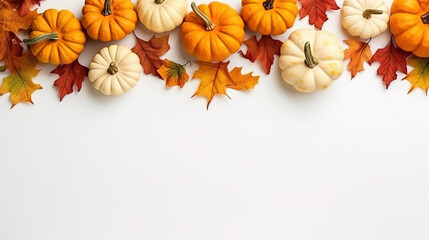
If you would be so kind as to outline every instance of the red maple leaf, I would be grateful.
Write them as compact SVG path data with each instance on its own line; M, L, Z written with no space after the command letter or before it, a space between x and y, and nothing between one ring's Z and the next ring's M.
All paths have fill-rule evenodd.
M83 66L76 59L73 63L64 65L60 65L51 72L52 73L60 75L60 77L53 83L59 89L60 101L62 101L65 96L73 92L73 86L76 85L78 92L80 91L85 77L88 75L88 68Z
M40 6L40 1L42 0L5 0L8 2L13 4L13 6L16 6L16 10L17 10L19 15L22 16L23 16L27 15L30 10L30 8L37 4L38 5Z
M387 90L389 87L391 82L397 79L397 71L400 71L407 75L407 58L412 54L403 50L395 46L392 38L385 48L379 49L377 51L371 59L369 64L371 64L377 61L380 62L380 66L378 69L377 74L383 77L383 81L385 84Z
M300 0L302 6L299 12L301 19L308 15L309 17L309 23L316 26L316 28L321 29L326 21L328 20L326 13L327 10L336 10L340 9L338 5L336 4L335 0Z
M252 62L254 62L258 59L264 66L267 74L269 74L274 61L274 55L280 55L280 50L282 43L281 41L272 39L271 36L263 35L258 42L256 36L249 39L244 42L248 48L248 49L245 55L242 51L239 51L240 55L248 59Z

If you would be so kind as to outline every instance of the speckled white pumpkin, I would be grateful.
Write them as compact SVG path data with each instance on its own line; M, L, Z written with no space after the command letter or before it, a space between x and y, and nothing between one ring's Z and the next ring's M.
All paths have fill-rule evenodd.
M279 66L282 71L282 76L285 81L299 91L306 93L310 93L328 88L331 85L332 81L337 79L342 75L343 71L344 52L335 36L327 31L311 29L298 29L292 33L287 41L281 46L281 55L279 61Z
M343 6L341 10L341 22L343 27L348 31L350 35L364 39L367 39L375 37L387 30L388 26L389 17L388 8L386 5L384 0L345 0Z
M140 63L139 57L128 48L124 46L112 45L99 50L101 51L95 55L89 66L89 70L88 77L96 89L106 95L120 95L128 91L132 88L136 86L141 76L142 70Z
M147 28L152 31L156 33L161 33L173 30L180 25L181 25L187 13L188 6L186 0L138 0L136 7L139 18L142 24Z

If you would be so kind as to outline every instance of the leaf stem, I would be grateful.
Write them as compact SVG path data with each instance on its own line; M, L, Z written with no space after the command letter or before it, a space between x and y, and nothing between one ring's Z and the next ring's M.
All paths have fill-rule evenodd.
M370 19L371 18L373 14L378 15L384 14L383 13L383 11L382 10L374 9L367 9L363 12L362 16L367 19Z
M211 20L211 19L204 14L196 5L195 2L192 2L191 6L193 11L205 22L205 27L207 31L211 31L215 29L215 25Z
M305 59L305 63L307 66L308 67L312 69L316 67L319 63L318 59L312 54L310 42L306 42L304 48Z
M28 46L41 42L47 40L57 41L59 38L59 37L58 33L54 32L50 33L47 33L34 38L26 39L23 42Z

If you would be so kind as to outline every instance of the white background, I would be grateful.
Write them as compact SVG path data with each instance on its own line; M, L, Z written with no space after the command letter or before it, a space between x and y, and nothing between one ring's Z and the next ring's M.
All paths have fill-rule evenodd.
M429 240L429 160L428 156L429 100L421 89L408 94L410 83L396 80L386 92L380 77L376 76L377 63L352 80L348 71L326 91L310 95L300 94L284 83L277 67L277 58L271 74L267 76L259 63L253 64L236 54L231 57L230 67L244 66L244 72L253 71L262 78L254 90L247 92L227 91L232 100L224 96L216 96L207 112L205 98L190 98L198 87L199 80L193 80L182 89L165 87L163 81L151 76L143 76L137 87L121 97L105 97L95 90L87 79L81 92L69 95L60 103L53 83L57 76L49 73L55 66L39 65L44 70L34 79L44 87L32 95L36 106L21 104L10 110L9 95L0 97L0 240L112 240L116 239L187 240L285 240L409 240ZM136 42L131 35L119 42L105 43L89 40L79 61L87 66L93 55L104 46L115 43L133 47ZM165 57L181 63L194 59L182 50L177 30L171 33L170 44L172 48ZM39 13L49 8L70 9L80 18L83 1L61 1L47 0L42 2ZM329 11L330 19L323 28L336 34L341 42L348 37L339 24L340 11ZM371 41L373 51L388 44L389 35L385 34ZM137 35L147 40L153 35L138 24ZM297 22L293 29L308 26L306 18ZM241 10L240 0L229 1L234 9ZM194 64L186 69L191 75L199 67ZM292 29L277 39L286 40ZM247 30L246 39L255 35Z

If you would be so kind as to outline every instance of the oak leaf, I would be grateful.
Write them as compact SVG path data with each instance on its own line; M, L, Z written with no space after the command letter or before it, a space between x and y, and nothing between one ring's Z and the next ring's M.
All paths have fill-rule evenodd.
M345 60L346 59L350 58L350 61L348 65L348 68L351 72L351 78L353 79L359 71L360 72L364 70L364 62L367 62L369 64L372 57L372 53L370 47L369 42L365 43L355 39L349 39L343 41L348 44L349 48L344 51L345 56Z
M163 64L157 71L161 77L161 78L165 80L168 87L179 86L182 88L189 79L189 76L186 71L184 67L184 66L174 62L167 59L163 60Z
M35 83L31 80L36 76L37 76L40 70L36 69L37 60L28 50L23 56L23 49L21 45L20 46L21 41L15 36L12 40L11 50L8 56L6 67L10 72L11 74L3 79L3 81L0 87L0 96L7 93L10 93L10 98L12 102L12 107L21 102L26 102L33 103L31 96L33 92L37 90L43 88L38 84Z
M253 89L256 84L257 84L260 77L258 76L252 76L253 72L244 75L241 73L242 69L242 67L238 68L239 67L235 67L230 73L230 81L227 83L227 87L230 88L238 90L246 90Z
M229 60L228 62L211 63L198 61L196 63L201 67L194 74L193 79L197 78L201 79L199 87L197 91L193 96L193 97L198 95L207 97L208 101L207 108L208 109L211 102L216 94L222 94L226 95L226 88L228 83L232 81L228 69Z
M159 58L163 55L170 49L170 45L168 44L169 36L170 35L166 35L162 37L158 38L154 35L148 42L139 38L134 34L136 39L136 44L132 51L138 55L140 59L140 63L144 70L145 74L151 74L155 76L161 77L157 71L161 67L164 62Z
M40 1L42 0L5 0L10 3L14 6L16 6L16 9L18 13L21 17L27 15L30 10L30 8L37 4L38 5L40 6Z
M10 37L9 31L15 34L18 34L19 29L28 29L33 21L37 15L37 13L35 10L31 11L24 17L20 17L17 11L13 10L12 6L7 2L0 2L0 61L5 59L8 54L8 52L11 47L10 40L9 35Z
M383 77L383 81L386 85L386 89L389 88L391 82L397 79L397 71L400 71L407 75L407 59L411 53L405 51L395 46L392 38L391 40L385 48L378 49L372 58L371 57L370 64L371 64L377 61L380 62L380 66L377 71L377 74Z
M413 56L407 60L408 65L414 68L404 79L408 80L411 84L412 86L409 92L409 93L415 89L420 88L424 90L426 94L427 94L429 87L429 58L421 58L414 56Z
M61 76L54 82L54 86L56 86L59 91L60 101L62 101L65 96L73 92L73 87L76 86L78 92L81 90L84 79L88 74L89 69L87 67L83 66L76 59L73 63L64 65L60 65L50 72Z
M340 9L335 0L300 0L302 6L299 12L301 19L308 15L309 17L309 24L314 25L320 30L328 19L326 12L328 10L336 10Z

